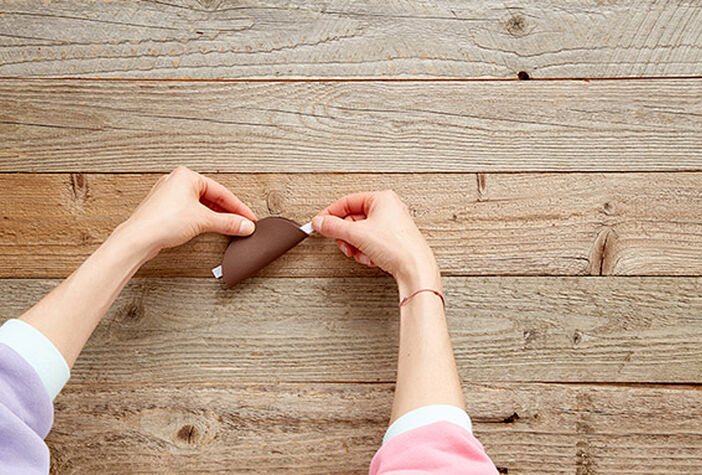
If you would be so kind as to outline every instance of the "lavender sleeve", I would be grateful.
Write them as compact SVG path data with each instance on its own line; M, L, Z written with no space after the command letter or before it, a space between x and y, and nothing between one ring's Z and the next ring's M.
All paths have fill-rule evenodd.
M0 342L0 473L45 474L49 473L49 451L43 439L48 433L53 422L53 405L47 389L35 369L18 353L7 345Z
M50 431L54 417L52 401L70 378L70 370L61 353L45 335L26 322L16 319L8 319L0 328L0 474L48 474L50 465L50 457L48 448L43 440Z

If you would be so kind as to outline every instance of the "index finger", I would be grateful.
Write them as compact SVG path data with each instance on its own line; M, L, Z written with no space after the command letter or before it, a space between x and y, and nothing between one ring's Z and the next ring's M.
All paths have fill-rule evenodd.
M253 221L258 220L252 210L230 191L225 187L211 178L203 176L204 180L204 188L201 193L201 197L214 204L222 208L224 211L241 215Z
M373 197L373 192L359 192L344 196L333 203L319 213L319 215L331 215L343 218L350 215L357 215L359 214L366 215Z

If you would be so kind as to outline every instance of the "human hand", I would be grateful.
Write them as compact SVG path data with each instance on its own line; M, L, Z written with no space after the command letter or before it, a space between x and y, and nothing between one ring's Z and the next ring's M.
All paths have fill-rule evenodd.
M440 277L437 284L438 268L432 251L411 217L408 209L395 192L391 190L379 192L365 192L348 195L338 200L322 211L312 220L313 228L322 235L336 239L338 247L346 255L367 266L377 266L394 276L400 286L404 285L408 288L424 285L435 288L440 285Z
M183 166L179 166L169 174L161 176L144 199L123 225L140 235L148 248L149 258L154 257L160 250L181 245L203 232L214 232L230 235L244 236L253 233L255 226L253 222L257 219L253 211L222 185Z

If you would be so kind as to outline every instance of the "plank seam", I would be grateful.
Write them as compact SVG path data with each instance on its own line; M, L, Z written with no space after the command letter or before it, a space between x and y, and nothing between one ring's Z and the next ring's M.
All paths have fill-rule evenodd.
M664 382L608 381L558 381L536 380L511 380L489 381L475 380L477 381L463 381L469 395L471 385L498 387L506 385L527 385L572 386L605 387L674 389L688 389L692 391L702 391L702 382ZM327 385L339 385L394 386L396 381L385 380L377 381L331 380L276 380L272 381L266 380L248 380L233 383L221 382L201 382L193 381L188 383L188 387L201 387L205 388L257 386L270 384L283 385L306 385L310 384ZM149 382L142 381L136 382L69 382L67 388L80 389L96 386L106 390L131 387L180 387L178 382L169 383Z
M317 78L184 78L137 78L103 77L98 76L90 77L33 76L0 76L0 80L64 81L80 81L91 82L110 81L133 82L192 82L215 83L252 83L269 82L288 83L351 82L475 82L524 82L525 80L518 77L510 78L464 78L458 77L416 78L370 77L345 78L341 77ZM613 81L672 80L687 80L702 79L702 75L692 75L688 76L636 76L614 77L555 77L537 78L531 77L527 80L537 82L558 81L575 81L590 82Z
M540 171L506 170L490 171L486 170L464 171L448 171L444 170L430 171L369 171L365 170L353 171L314 171L304 172L286 171L274 172L252 171L209 171L194 167L198 172L213 175L283 175L287 176L332 175L436 175L454 176L465 175L568 175L585 174L589 175L610 174L624 175L651 174L697 174L702 173L702 168L676 169L662 169L648 170L644 169L630 170L609 170L605 169L583 170L551 170L545 169ZM101 171L72 169L71 171L32 171L0 170L0 175L21 175L32 176L39 175L56 176L77 174L98 175L151 175L158 176L169 173L171 169L160 171L147 170L143 171Z
M459 278L500 278L504 277L530 279L531 278L560 278L577 280L586 279L596 279L609 278L613 279L636 278L650 279L654 280L658 278L702 278L700 275L686 275L678 274L668 275L658 274L642 275L638 276L627 274L618 275L614 274L600 276L588 274L577 275L569 274L520 274L516 275L504 274L492 274L464 275L458 274L454 275L446 272L442 272L442 277ZM318 276L314 277L296 276L261 276L253 277L253 279L314 279L321 280L338 279L342 278L346 280L385 279L390 279L390 276L386 274L364 276L360 275L348 275L336 277L332 276ZM189 277L185 276L164 277L144 276L137 276L132 279L155 279L212 280L212 275L206 277L204 276ZM42 278L29 277L26 279L40 279ZM9 279L7 278L0 278L0 281Z

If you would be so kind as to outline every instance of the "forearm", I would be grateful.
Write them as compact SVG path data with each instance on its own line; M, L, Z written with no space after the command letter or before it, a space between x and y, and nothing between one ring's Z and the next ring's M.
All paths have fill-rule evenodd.
M400 331L397 380L392 412L391 421L416 408L427 405L444 404L465 408L463 392L456 366L441 299L433 293L423 292L413 297L404 304L400 311ZM405 296L421 288L429 288L442 291L441 278L437 267L433 264L421 267L397 279L400 296Z
M61 353L70 367L74 364L81 350L96 327L124 286L142 264L148 260L156 251L144 241L143 235L127 224L119 225L103 244L74 272L40 301L19 318L40 331L52 342Z
M143 262L155 251L144 245L135 229L120 225L110 236L82 265L38 303L19 318L22 322L12 319L5 322L0 329L0 466L12 473L49 472L49 452L43 440L50 430L53 418L52 400L59 392L70 375L66 363L71 367L87 340L122 288Z

